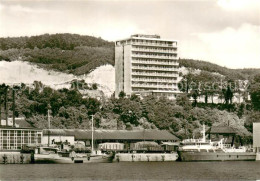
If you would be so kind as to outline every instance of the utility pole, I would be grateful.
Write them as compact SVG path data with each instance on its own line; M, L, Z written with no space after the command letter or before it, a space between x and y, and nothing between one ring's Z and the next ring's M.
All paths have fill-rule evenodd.
M94 152L94 125L93 114L92 116L92 142L91 140L92 147L91 145L92 149L92 155Z
M0 89L0 127L2 123L1 124L2 116L2 91Z
M14 87L12 91L13 103L13 127L15 127L15 91Z
M47 115L48 119L47 117L48 121L48 148L50 145L50 105L48 105Z
M7 96L8 92L8 88L6 85L5 90L5 114L6 122L6 126L8 126L8 107Z

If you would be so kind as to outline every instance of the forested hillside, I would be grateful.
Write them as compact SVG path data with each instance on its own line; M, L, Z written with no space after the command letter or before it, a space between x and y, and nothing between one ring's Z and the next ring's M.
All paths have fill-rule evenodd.
M103 40L103 39L90 36L83 36L75 34L52 34L54 35L45 34L43 35L28 37L0 38L0 60L8 60L6 61L21 60L36 63L40 66L46 68L79 75L88 73L92 70L101 65L108 64L114 65L114 43ZM230 79L236 80L238 79L242 80L251 79L255 74L260 73L260 69L231 69L204 61L180 58L179 61L180 65L188 68L204 70L210 72L215 72L228 77Z
M65 33L67 34L51 34L53 35L46 34L38 36L24 37L16 37L0 38L0 49L2 50L15 49L15 48L19 49L23 49L27 48L32 49L37 48L41 49L48 48L59 48L63 50L72 50L76 47L80 46L99 47L109 47L113 46L113 43L111 42L106 41L100 38L98 38L91 36L83 36L75 34L71 34Z
M101 39L89 36L82 36L74 34L57 34L53 35L45 34L46 35L34 36L30 37L8 38L0 38L0 59L10 61L17 60L21 60L36 63L43 68L52 69L64 72L71 73L78 75L89 73L92 70L99 66L106 64L114 64L114 46L113 42L109 42Z
M195 69L197 69L213 73L213 72L218 73L227 77L227 79L236 80L245 80L253 78L253 76L259 73L260 73L260 68L256 69L232 69L220 66L219 65L204 61L199 60L187 59L179 59L179 65L185 67Z

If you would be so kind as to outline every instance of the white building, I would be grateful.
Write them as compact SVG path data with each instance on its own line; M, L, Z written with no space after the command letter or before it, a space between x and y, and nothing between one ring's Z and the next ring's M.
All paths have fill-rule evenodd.
M256 159L259 160L260 160L260 123L253 123L253 146L255 150L257 155Z
M162 39L157 35L142 35L138 34L136 35L132 35L130 38L118 41L116 41L115 46L115 66L116 76L115 74L116 84L115 95L117 98L121 91L125 92L128 97L132 94L138 94L143 96L147 95L152 94L159 96L166 96L169 98L174 98L178 92L177 89L177 81L179 74L179 69L177 49L177 41L171 40Z
M74 146L75 142L74 130L68 130L68 131L61 129L45 129L43 130L42 143L43 145L47 145L50 144L50 145L58 143L67 143Z

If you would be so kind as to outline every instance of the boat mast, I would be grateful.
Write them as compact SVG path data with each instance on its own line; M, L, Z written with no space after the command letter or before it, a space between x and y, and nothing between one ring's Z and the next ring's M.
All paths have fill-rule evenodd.
M92 147L91 145L92 149L92 153L94 153L94 142L93 144L94 138L94 127L93 118L93 114L92 116L92 142L91 140Z
M47 111L48 117L48 148L50 145L50 112L49 107Z
M203 124L203 131L202 132L203 136L202 140L203 138L203 142L207 141L206 140L205 129L205 124Z

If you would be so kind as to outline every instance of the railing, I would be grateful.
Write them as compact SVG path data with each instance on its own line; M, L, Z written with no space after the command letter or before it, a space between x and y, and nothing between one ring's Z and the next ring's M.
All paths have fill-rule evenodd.
M132 51L145 52L151 52L166 53L173 54L177 54L177 50L167 50L155 49L151 49L137 48L132 48Z
M177 83L177 80L171 80L157 79L143 79L139 78L141 79L133 78L132 77L132 81L136 81L151 82L158 82L173 83Z
M136 72L132 72L132 75L149 76L155 76L170 77L175 77L179 75L176 74L171 74L157 73L146 73Z
M142 58L146 58L161 59L177 59L177 55L176 57L174 56L164 56L150 55L141 55L137 54L139 55L135 54L132 54L132 57Z
M132 87L142 87L157 88L165 88L172 89L177 87L172 85L171 86L167 85L156 85L142 84L132 84Z
M137 66L132 66L132 69L147 70L152 70L167 71L178 71L178 69L176 68L167 68L155 67L151 67Z
M136 60L132 60L132 63L143 64L149 64L164 65L178 65L178 63L176 62L170 62L156 61L146 61Z
M155 46L170 47L178 47L174 44L170 44L160 43L154 43L140 42L134 42L131 44L136 45L142 45L151 46Z

